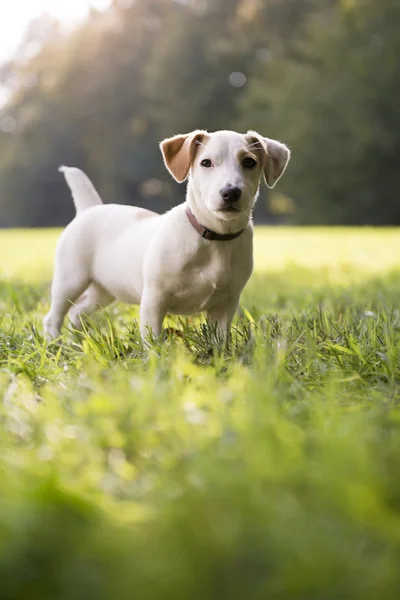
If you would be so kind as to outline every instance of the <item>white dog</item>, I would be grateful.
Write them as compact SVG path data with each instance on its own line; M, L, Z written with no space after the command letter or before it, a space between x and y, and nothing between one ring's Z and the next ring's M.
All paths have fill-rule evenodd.
M199 130L185 135L180 135L164 140L160 145L166 167L178 182L183 182L189 175L186 202L161 215L141 208L111 204L104 205L89 179L77 168L61 167L71 190L78 215L63 232L57 245L51 307L43 322L46 335L50 339L58 336L68 310L71 323L76 328L80 327L82 317L116 300L140 305L140 328L143 339L151 329L154 336L160 336L166 313L188 315L203 311L224 332L228 332L242 291L252 272L253 264L253 229L251 215L262 176L269 187L273 187L285 169L290 157L289 149L279 142L261 136L253 131L243 134L227 131L211 133Z

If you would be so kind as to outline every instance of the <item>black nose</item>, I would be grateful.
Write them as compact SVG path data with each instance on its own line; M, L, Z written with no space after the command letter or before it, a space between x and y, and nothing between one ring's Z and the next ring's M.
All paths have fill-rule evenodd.
M240 199L241 193L241 189L237 187L227 186L222 189L220 193L223 200L228 203L232 204L236 202Z

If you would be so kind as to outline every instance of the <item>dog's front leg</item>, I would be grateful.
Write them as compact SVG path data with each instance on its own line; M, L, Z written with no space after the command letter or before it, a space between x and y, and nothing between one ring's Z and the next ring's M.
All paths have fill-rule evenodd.
M236 311L238 306L239 300L238 298L234 298L224 304L219 305L208 311L208 318L211 323L212 324L216 325L218 334L225 338L229 336L231 324Z
M166 312L164 303L160 295L149 290L145 290L142 297L140 307L140 331L142 339L145 340L149 335L153 335L153 337L158 337L161 335L163 322Z

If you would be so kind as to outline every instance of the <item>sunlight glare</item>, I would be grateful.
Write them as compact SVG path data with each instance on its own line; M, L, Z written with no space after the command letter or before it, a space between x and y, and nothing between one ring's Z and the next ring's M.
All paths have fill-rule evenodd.
M6 16L3 16L0 25L0 62L8 59L16 50L23 39L25 33L30 22L38 18L44 14L48 14L55 17L66 27L70 27L83 19L87 14L91 7L100 10L106 10L111 4L111 0L14 0L8 4L6 11Z

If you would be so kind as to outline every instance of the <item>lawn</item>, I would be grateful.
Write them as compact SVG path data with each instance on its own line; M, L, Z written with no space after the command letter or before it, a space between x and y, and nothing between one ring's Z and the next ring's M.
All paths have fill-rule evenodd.
M146 352L139 341L136 308L117 305L92 319L82 334L66 332L62 345L46 345L41 336L41 318L47 309L56 231L6 231L0 233L0 485L0 600L169 599L316 599L398 600L400 590L400 409L399 401L400 299L400 233L394 229L265 229L256 230L255 272L243 296L229 349L221 346L202 320L170 321L183 332Z

